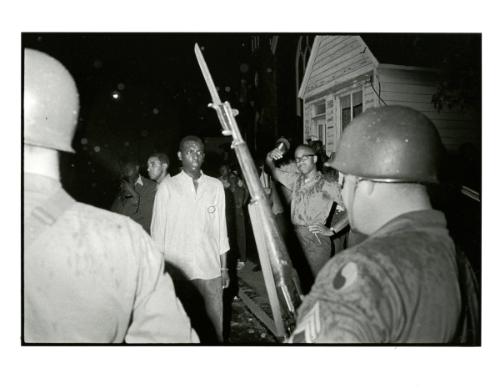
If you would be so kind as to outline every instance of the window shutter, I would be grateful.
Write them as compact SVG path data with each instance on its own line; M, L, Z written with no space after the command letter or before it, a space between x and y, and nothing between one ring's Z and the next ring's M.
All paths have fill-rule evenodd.
M342 132L341 110L341 105L339 97L335 97L333 101L334 101L333 107L334 111L334 122L333 120L334 126L334 153L336 149Z
M312 104L308 103L310 104L305 105L304 112L304 128L303 133L304 135L303 142L305 142L305 140L311 136L311 124L312 108Z
M326 98L326 141L325 139L326 153L329 154L334 151L335 143L335 124L334 126L335 120L335 101L333 95L328 95Z

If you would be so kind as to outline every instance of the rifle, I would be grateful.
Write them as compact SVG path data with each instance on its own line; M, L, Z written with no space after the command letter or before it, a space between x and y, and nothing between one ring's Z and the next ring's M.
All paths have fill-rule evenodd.
M270 204L262 186L257 170L247 145L242 137L235 118L239 111L231 109L229 102L222 103L198 44L195 44L195 53L213 102L207 105L215 110L222 126L222 134L234 138L230 147L234 149L251 197L249 208L252 226L255 236L263 273L266 281L266 288L269 295L275 321L277 325L277 331L280 336L287 336L294 330L296 309L301 301L301 294L298 277L292 265L286 248L271 210ZM274 282L274 287L270 286L268 281L270 268ZM272 297L278 289L277 298L278 306L273 302ZM280 317L275 316L280 313Z

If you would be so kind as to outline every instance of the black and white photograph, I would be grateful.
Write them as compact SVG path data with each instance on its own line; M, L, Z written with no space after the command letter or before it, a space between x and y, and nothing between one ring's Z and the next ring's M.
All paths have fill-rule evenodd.
M24 8L26 19L5 35L11 72L5 71L6 109L15 136L6 143L4 191L8 196L7 182L20 185L4 203L9 215L5 219L11 268L6 270L10 299L2 330L10 345L11 376L15 373L40 386L63 386L79 375L75 386L176 384L187 385L294 385L469 386L488 380L498 323L495 301L497 276L494 242L494 147L491 118L494 84L490 14L485 11L484 28L474 12L423 1L416 9L389 1L387 5L306 3L229 5L224 1L199 6L142 4L72 6L57 2ZM45 19L55 4L62 12Z
M23 144L24 256L23 343L79 344L84 343L142 343L220 345L287 344L428 344L481 345L480 315L481 236L481 34L257 34L23 33Z

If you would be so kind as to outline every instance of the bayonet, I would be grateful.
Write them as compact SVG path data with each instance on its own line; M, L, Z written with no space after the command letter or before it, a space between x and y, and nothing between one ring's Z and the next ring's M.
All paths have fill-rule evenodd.
M266 285L275 321L274 333L280 338L290 333L293 327L296 308L300 303L301 297L300 287L297 274L291 265L289 256L273 216L269 202L261 184L258 173L247 145L242 137L235 119L237 111L232 109L228 101L222 103L199 46L195 44L195 54L211 96L213 102L207 105L216 110L220 122L222 126L222 134L233 138L232 147L234 149L247 184L252 200L249 206L250 215ZM278 296L275 287L281 291Z
M202 52L197 43L195 43L195 53L197 60L202 72L204 78L209 90L212 100L213 104L220 105L221 101L214 83L209 70L203 56Z

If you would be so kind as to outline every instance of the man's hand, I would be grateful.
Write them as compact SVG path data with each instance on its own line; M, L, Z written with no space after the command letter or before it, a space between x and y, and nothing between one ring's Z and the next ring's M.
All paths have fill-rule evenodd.
M282 158L283 158L284 153L277 147L276 147L267 154L267 159L270 160L278 160Z
M222 287L223 289L227 288L229 286L230 280L228 270L227 268L223 268L221 269Z
M331 236L335 233L333 231L324 225L320 224L314 224L316 225L311 225L308 227L310 232L315 234L319 234L327 236Z

